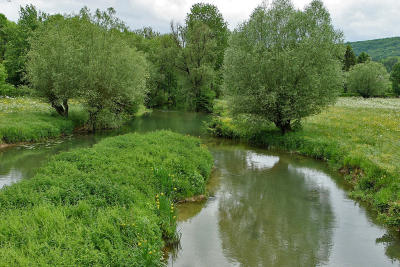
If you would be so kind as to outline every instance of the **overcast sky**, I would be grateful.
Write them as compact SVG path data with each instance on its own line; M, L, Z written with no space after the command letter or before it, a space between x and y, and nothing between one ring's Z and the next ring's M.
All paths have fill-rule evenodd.
M146 26L150 26L159 31L164 33L169 31L169 23L172 19L176 22L182 22L189 11L192 4L199 2L211 3L217 6L227 21L230 29L234 29L238 23L240 23L247 19L255 7L263 1L261 0L151 0L0 0L0 13L5 14L10 20L17 21L19 6L29 4L33 4L39 9L47 13L66 13L77 12L85 5L92 9L114 7L117 12L117 16L123 20L129 25L131 29L137 29ZM326 6L330 12L335 26L343 31L347 41L353 41L374 39L378 38L400 36L400 0L323 0ZM293 0L293 3L299 8L303 8L311 0Z

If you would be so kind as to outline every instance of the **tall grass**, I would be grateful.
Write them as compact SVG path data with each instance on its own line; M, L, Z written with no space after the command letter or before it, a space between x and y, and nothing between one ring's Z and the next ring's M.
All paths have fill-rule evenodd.
M234 120L229 117L229 108L226 102L220 102L217 109L217 115L208 126L211 133L216 136L232 138L241 138L254 144L271 148L284 149L327 161L334 168L341 171L353 186L352 196L370 203L379 213L380 218L387 224L400 228L400 99L377 99L341 98L336 105L320 114L306 119L303 123L303 128L295 132L289 133L283 136L271 124L264 122L252 122L244 117Z
M105 139L91 148L62 153L53 158L33 178L8 187L0 191L0 266L162 266L162 249L166 242L176 241L176 215L174 202L182 198L204 193L206 182L210 174L213 162L212 158L206 147L201 144L199 139L180 135L167 131L160 131L144 135L131 134Z
M49 105L33 98L5 98L0 98L0 143L32 142L52 137L56 137L65 134L71 133L75 128L84 124L87 119L87 115L78 104L73 104L71 108L72 110L68 119L63 118L54 112Z

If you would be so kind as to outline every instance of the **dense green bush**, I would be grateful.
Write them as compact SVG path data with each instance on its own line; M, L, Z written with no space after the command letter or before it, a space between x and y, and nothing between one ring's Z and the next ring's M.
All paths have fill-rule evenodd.
M30 265L47 266L158 266L162 265L162 249L167 242L176 240L176 214L173 202L179 199L203 193L213 162L210 154L197 138L187 137L167 131L160 131L144 135L132 134L105 139L90 149L80 149L58 155L39 171L35 177L7 187L0 192L0 250L1 266L26 266Z
M395 64L391 73L390 78L391 79L393 92L398 96L400 96L400 63L396 63L398 64Z
M386 70L384 66L380 63L375 62L371 61L368 61L365 63L358 64L352 67L347 78L347 85L350 92L356 93L360 95L365 98L377 96L384 96L389 90L390 86L389 75Z

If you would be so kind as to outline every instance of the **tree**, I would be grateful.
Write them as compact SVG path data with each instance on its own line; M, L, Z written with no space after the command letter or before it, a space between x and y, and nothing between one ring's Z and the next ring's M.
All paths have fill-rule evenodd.
M357 59L351 46L352 45L347 45L345 54L344 59L344 63L343 70L345 71L349 71L351 67L355 65L357 61Z
M391 79L393 89L394 93L398 96L400 95L400 62L396 64L395 64L392 70L390 79Z
M382 60L381 61L381 62L385 67L387 69L388 73L391 73L394 66L399 62L400 62L400 57L388 57L390 58L386 58Z
M371 60L370 56L365 52L362 52L357 58L357 64L360 64L365 63Z
M134 113L143 101L146 91L145 85L147 76L147 63L143 55L127 44L120 31L113 17L114 10L102 13L98 12L93 16L85 9L77 16L64 18L59 16L53 17L42 27L38 30L31 42L31 49L27 66L29 82L52 106L62 116L68 116L68 100L74 97L81 97L89 113L89 125L92 129L115 126L127 115Z
M212 33L209 27L205 24L199 21L198 21L190 27L183 27L179 26L172 29L175 41L180 49L181 51L176 61L176 66L184 76L184 86L187 90L186 91L187 102L192 109L196 111L201 111L212 112L213 100L215 97L215 93L212 89L212 85L215 78L215 72L214 68L216 59L216 44L215 39L212 38Z
M8 40L4 56L5 60L4 64L5 64L8 74L8 82L16 86L20 85L25 83L23 78L25 74L25 70L26 56L30 48L29 40L32 36L34 31L39 28L39 27L47 17L47 14L40 12L32 5L28 5L20 8L18 24L8 31Z
M366 63L359 64L353 67L350 71L347 82L349 90L360 95L365 98L376 96L382 96L386 92L387 92L390 85L389 76L384 66L380 63L375 62L371 61L367 61Z
M246 114L256 119L267 120L274 123L283 133L290 131L294 123L299 123L302 118L319 112L328 105L334 102L339 93L342 83L342 60L344 53L342 34L333 28L329 13L324 7L321 1L313 1L302 11L295 9L289 0L275 0L269 8L263 7L256 8L249 20L237 28L232 35L225 57L225 71L224 80L226 93L230 98L233 115Z
M1 63L4 59L4 56L6 45L8 41L8 30L10 26L10 22L7 19L5 15L0 13L0 61Z
M228 46L228 42L229 32L227 25L222 15L216 6L214 5L202 3L192 5L190 13L186 16L186 26L190 31L194 27L197 22L201 22L208 26L210 33L210 38L215 40L216 44L215 51L216 55L215 64L214 68L216 72L216 80L211 84L218 98L221 93L220 87L222 86L223 76L221 70L223 64L225 51Z

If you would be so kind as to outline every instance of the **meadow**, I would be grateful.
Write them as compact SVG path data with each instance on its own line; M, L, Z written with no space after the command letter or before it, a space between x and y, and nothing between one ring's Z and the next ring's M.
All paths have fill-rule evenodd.
M139 134L129 134L105 139L91 148L76 150L62 153L54 157L32 178L5 188L0 191L0 250L1 266L82 266L163 266L163 255L162 250L166 244L177 242L179 237L176 231L176 220L175 201L203 193L213 165L212 156L198 138L185 136L167 131L159 131L143 135Z
M21 142L33 142L53 137L57 137L64 134L71 134L75 128L83 125L87 119L87 115L82 109L80 105L76 102L71 105L71 113L68 119L63 118L54 112L49 104L43 102L36 98L22 97L13 98L7 97L0 97L0 143L7 144Z
M367 202L377 210L382 221L389 225L400 228L400 183L399 179L400 169L400 99L365 99L353 97L351 98L340 98L337 103L320 114L308 118L303 121L301 129L282 136L278 130L271 124L267 122L252 121L244 116L234 119L229 115L229 109L226 102L222 101L217 104L216 114L208 127L209 132L215 136L242 139L251 143L271 149L281 149L309 156L327 161L333 168L343 173L346 180L352 185L353 189L350 196Z

